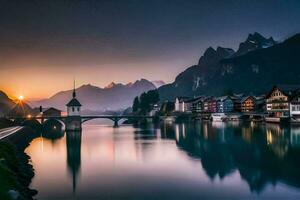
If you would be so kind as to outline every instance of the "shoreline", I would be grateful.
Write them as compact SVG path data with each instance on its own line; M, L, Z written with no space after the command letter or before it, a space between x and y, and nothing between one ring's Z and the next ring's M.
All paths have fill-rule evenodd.
M31 158L25 152L25 150L29 145L32 140L37 137L39 132L29 127L24 127L11 136L0 141L0 199L27 199L31 200L37 194L37 190L29 188L31 181L34 176L34 167L30 164Z

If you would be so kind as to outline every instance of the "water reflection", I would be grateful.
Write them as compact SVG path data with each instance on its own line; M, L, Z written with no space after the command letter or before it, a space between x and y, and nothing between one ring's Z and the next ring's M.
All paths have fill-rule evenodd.
M129 126L113 129L109 127L85 126L82 132L66 132L58 141L57 146L50 148L64 148L65 156L57 155L49 151L40 158L35 143L41 140L34 141L27 150L32 157L37 174L34 180L34 187L40 191L39 197L43 199L49 196L54 196L48 199L66 198L71 199L76 193L76 198L86 199L88 198L97 199L109 197L111 199L174 199L174 195L179 198L188 199L187 196L193 199L200 197L220 198L224 197L248 198L257 195L268 197L288 196L292 194L300 197L300 126L282 126L275 124L228 122L229 123L217 122L218 123L196 121L191 123L165 123L134 128ZM45 175L40 171L49 171L45 166L57 170L50 175L62 174L65 166L59 166L65 161L68 179L64 180L72 185L72 197L67 191L62 189L57 191L52 190L47 186L55 183L46 180L49 174ZM47 157L60 157L60 162L52 163L41 159ZM62 188L69 188L60 182ZM271 191L269 186L274 187Z
M300 152L298 148L300 143L300 127L293 126L283 127L276 124L265 124L267 125L258 124L254 125L250 123L238 126L227 124L204 123L195 125L178 124L174 126L176 143L180 148L188 153L188 155L201 160L202 166L212 181L217 175L221 180L237 169L241 176L248 184L251 191L260 193L268 183L275 185L277 181L281 181L292 186L299 187L300 185L299 160Z
M57 120L51 119L49 119L43 123L42 132L43 137L54 140L63 137L65 132L64 131L64 127L63 123Z
M66 137L67 157L67 162L69 173L71 174L72 178L72 183L73 193L75 193L76 189L76 184L78 173L80 172L81 156L81 142L82 132L80 131L69 131L67 132L66 133Z

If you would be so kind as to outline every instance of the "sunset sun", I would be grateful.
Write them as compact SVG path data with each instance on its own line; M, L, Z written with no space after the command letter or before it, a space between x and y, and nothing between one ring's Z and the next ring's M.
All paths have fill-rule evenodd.
M22 101L24 98L23 94L22 96L21 94L19 97L18 95L18 100Z

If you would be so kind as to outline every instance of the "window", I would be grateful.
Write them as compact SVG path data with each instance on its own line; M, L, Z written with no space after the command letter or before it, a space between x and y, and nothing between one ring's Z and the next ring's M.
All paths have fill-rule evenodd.
M78 106L77 110L79 113L80 110Z
M72 112L74 112L74 107L72 107Z

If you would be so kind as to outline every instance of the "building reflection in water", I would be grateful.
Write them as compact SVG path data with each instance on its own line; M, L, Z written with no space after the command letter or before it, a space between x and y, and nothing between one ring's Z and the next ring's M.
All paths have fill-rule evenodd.
M290 143L292 148L295 148L300 149L300 125L291 125L290 136Z
M235 124L217 124L209 122L203 122L195 124L189 123L184 125L178 124L169 127L174 129L176 138L176 143L180 149L185 150L190 157L200 159L203 168L212 181L217 176L222 179L237 170L243 180L247 182L251 191L258 193L264 190L265 186L269 184L275 185L279 181L293 186L300 187L300 165L299 161L300 151L300 126L289 126L285 127L277 124L257 124L245 123L238 126ZM168 135L164 131L168 130L166 128L162 131L162 135Z
M81 140L82 132L80 131L70 131L66 132L66 137L67 157L67 163L68 169L72 177L72 181L73 193L77 192L76 191L76 185L78 173L80 172L81 158Z

